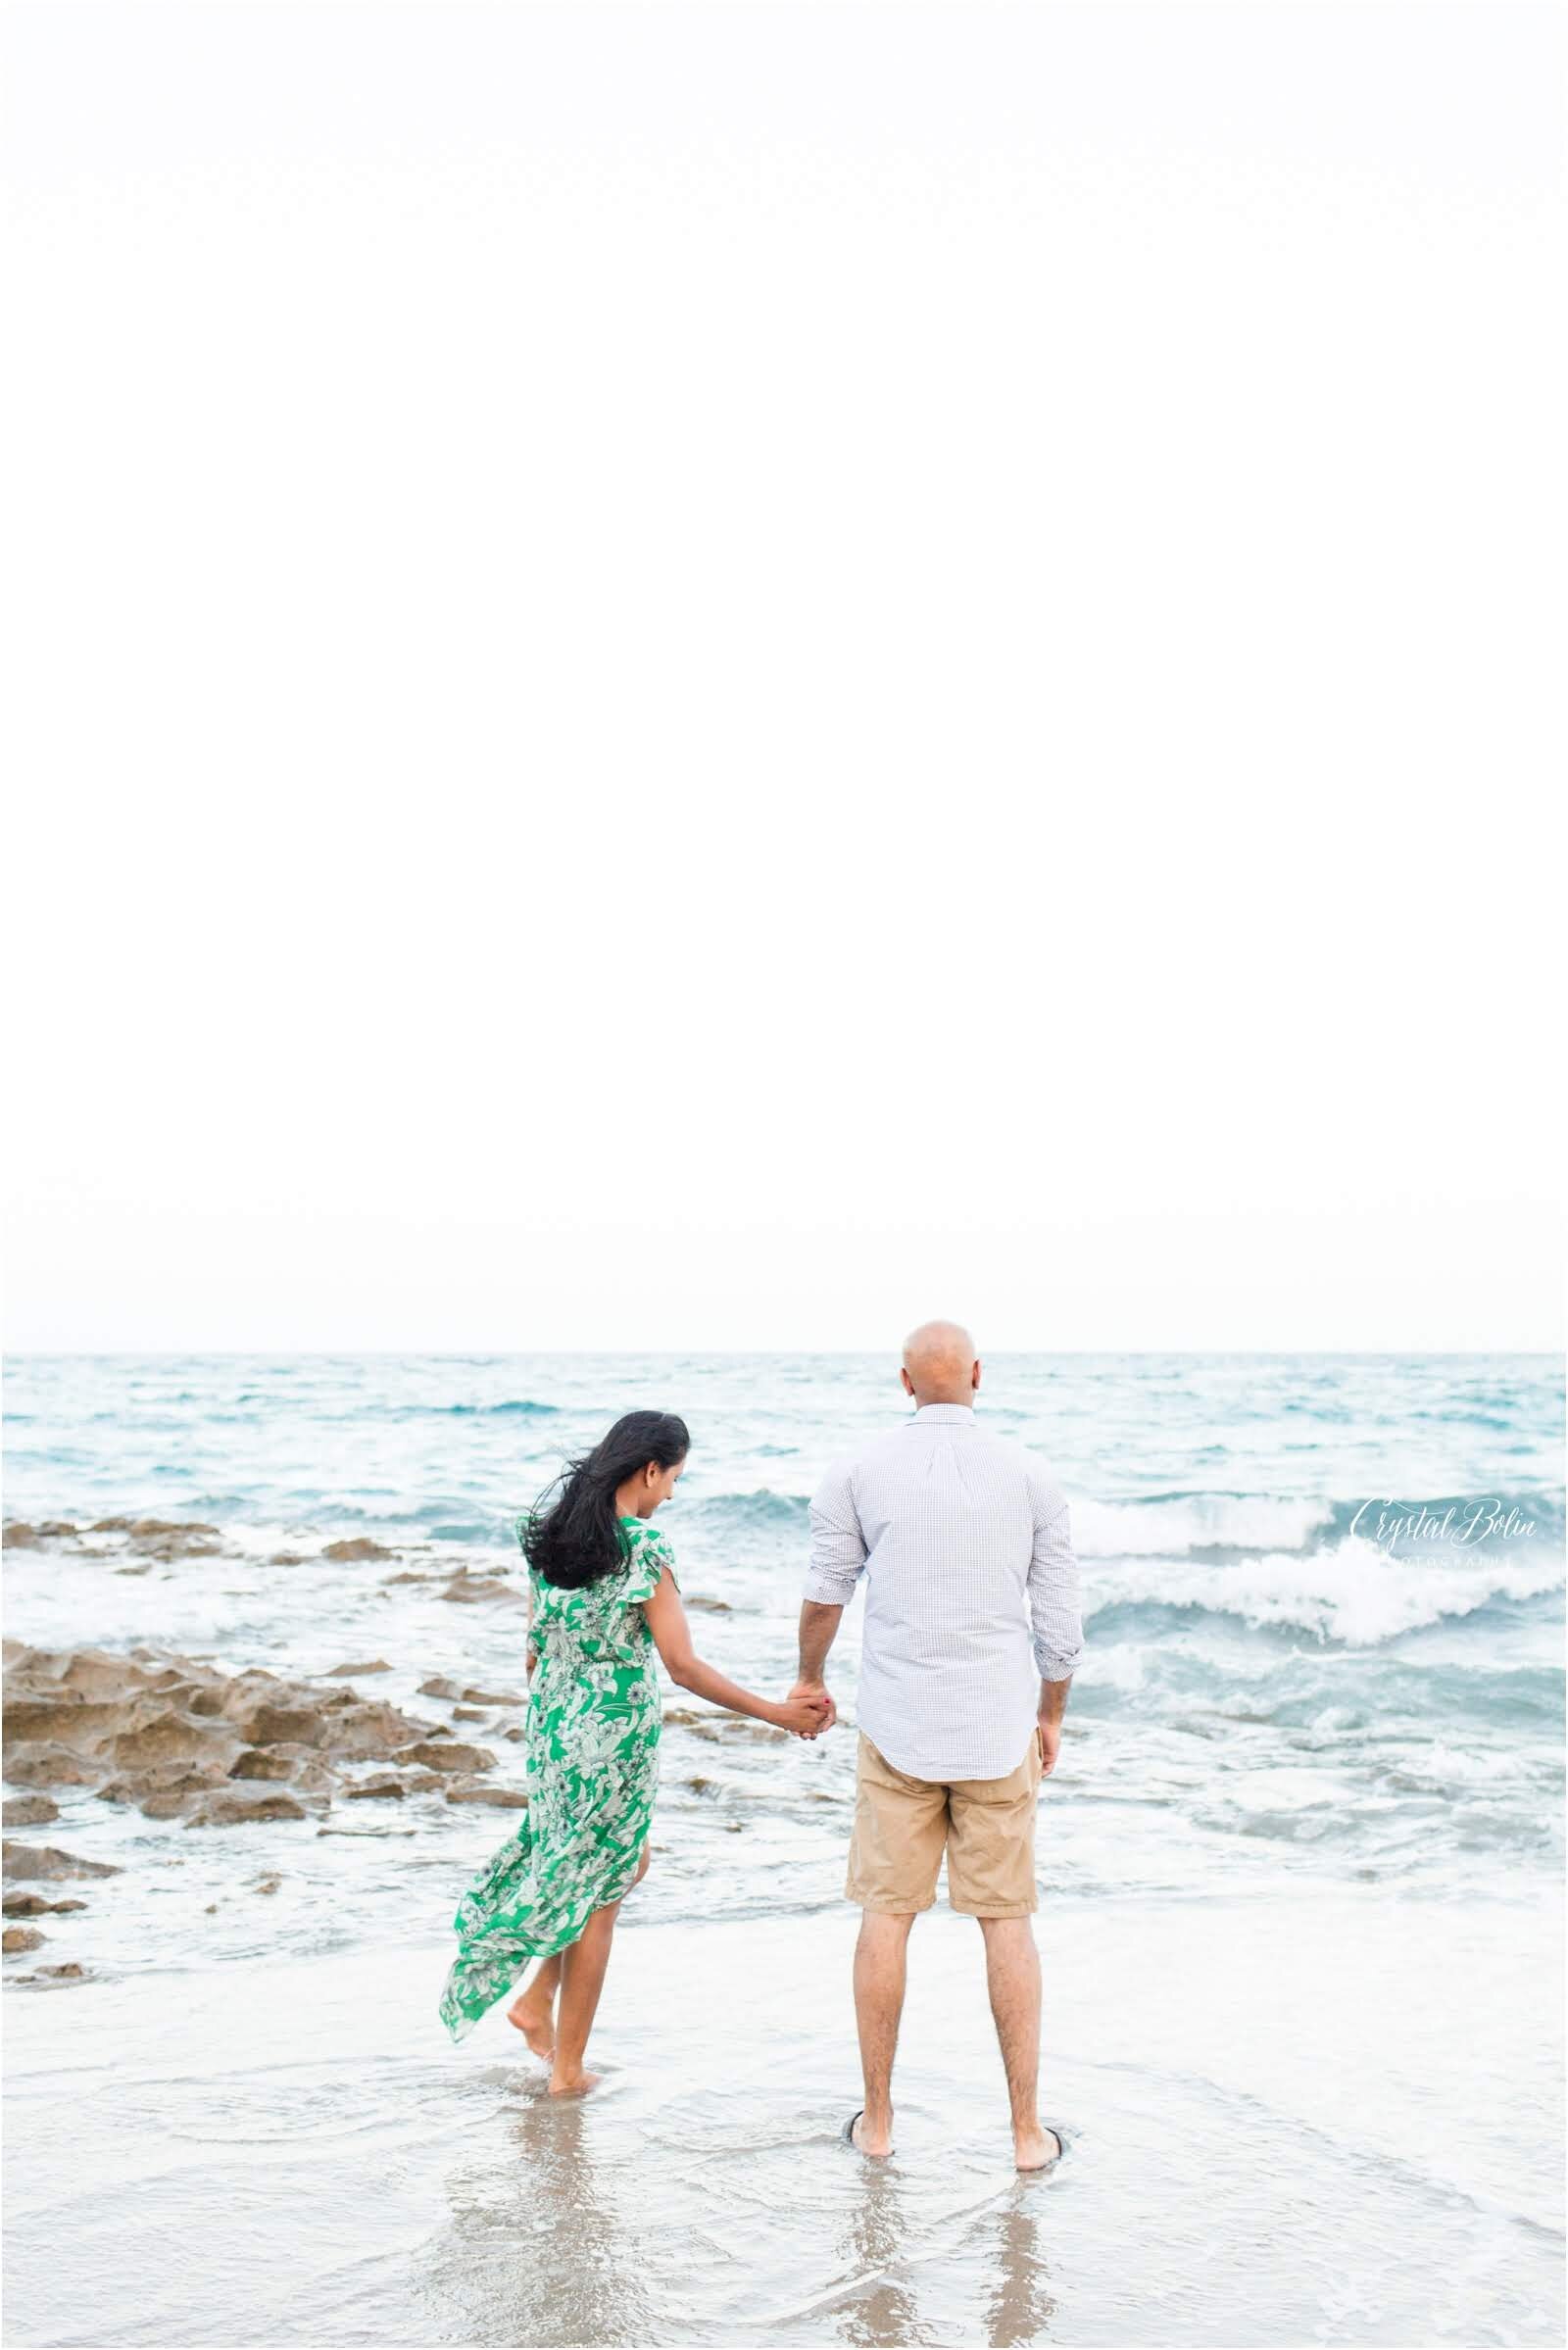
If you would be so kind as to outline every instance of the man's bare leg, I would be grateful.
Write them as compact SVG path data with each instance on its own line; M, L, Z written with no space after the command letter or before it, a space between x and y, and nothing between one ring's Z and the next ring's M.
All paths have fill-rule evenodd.
M906 1945L915 1913L900 1915L864 1910L854 1963L854 1986L863 2081L864 2109L856 2126L854 2142L858 2150L870 2156L886 2156L892 2149L891 2080L906 1981Z
M543 1960L531 1980L507 2011L508 2020L521 2032L531 2051L545 2061L553 2061L556 2050L555 2003L563 1970L563 1953L558 1953Z
M1006 2078L1017 2165L1019 2171L1041 2170L1056 2160L1062 2149L1054 2133L1042 2130L1037 2112L1041 2005L1041 1969L1030 1918L1023 1916L979 1919L985 1941L988 1989Z
M620 1902L616 1901L591 1914L579 1938L564 1952L556 2052L548 2092L557 2096L583 2094L597 2085L598 2077L584 2072L582 2059L599 2002Z

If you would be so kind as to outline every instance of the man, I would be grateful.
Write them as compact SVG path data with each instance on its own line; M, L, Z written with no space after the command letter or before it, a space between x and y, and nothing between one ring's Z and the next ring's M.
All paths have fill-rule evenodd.
M858 2151L876 2158L892 2152L891 2079L905 1990L907 1937L915 1915L932 1905L945 1848L951 1907L980 1920L990 1998L1006 2076L1018 2170L1047 2170L1064 2151L1060 2131L1041 2125L1036 2107L1042 1977L1029 1915L1037 1908L1033 1847L1039 1782L1054 1768L1070 1679L1083 1649L1077 1572L1065 1500L1036 1456L983 1429L972 1408L982 1370L967 1331L937 1321L917 1329L904 1346L902 1384L917 1405L912 1417L827 1473L811 1502L812 1551L800 1626L800 1676L794 1694L828 1695L822 1674L845 1606L865 1576L856 1810L845 1893L863 1910L853 1974L865 2101L845 2131Z

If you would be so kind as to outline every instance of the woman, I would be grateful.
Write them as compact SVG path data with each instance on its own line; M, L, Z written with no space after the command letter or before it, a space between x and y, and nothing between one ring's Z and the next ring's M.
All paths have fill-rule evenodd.
M657 1785L662 1707L654 1648L676 1684L722 1707L810 1738L822 1728L827 1707L819 1700L769 1701L731 1683L694 1655L668 1541L651 1522L682 1475L689 1444L686 1425L672 1414L638 1410L619 1419L594 1450L570 1467L555 1505L516 1522L530 1570L529 1700L526 1728L528 1806L521 1825L469 1886L453 1921L462 1944L442 1995L440 2013L454 2040L463 2038L534 1957L544 1961L508 2014L536 2054L552 2062L551 2094L581 2095L597 2082L582 2067L620 1901L648 1870L648 1836Z

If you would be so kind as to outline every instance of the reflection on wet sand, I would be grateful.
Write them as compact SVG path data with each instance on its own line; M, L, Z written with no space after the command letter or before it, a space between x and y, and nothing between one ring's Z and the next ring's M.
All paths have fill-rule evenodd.
M916 2301L902 2271L908 2231L902 2206L897 2173L864 2161L861 2177L848 2206L842 2239L843 2258L856 2274L854 2295L843 2307L843 2338L851 2343L872 2345L906 2343L916 2339Z
M446 2335L460 2317L466 2338L486 2342L597 2344L645 2343L657 2339L661 2317L647 2279L665 2265L649 2239L657 2228L658 2199L649 2198L647 2226L637 2224L632 2170L607 2150L587 2100L552 2101L540 2078L524 2080L499 2134L484 2131L491 2148L487 2159L468 2159L449 2173L445 2188L451 2226L429 2274L430 2297Z
M97 1985L74 2015L65 2056L52 2001L18 1997L8 2031L7 2313L17 2340L220 2346L608 2345L1158 2344L1561 2340L1561 2234L1555 2183L1504 2200L1478 2163L1531 2185L1517 2144L1434 2137L1413 2104L1409 2142L1384 2146L1338 2086L1361 2032L1390 2043L1389 2068L1487 2112L1487 2068L1539 2027L1541 1986L1521 1960L1518 1911L1429 1946L1374 1898L1323 1919L1316 1896L1281 1925L1246 1910L1076 1912L1056 1925L1061 2053L1052 2053L1051 2108L1078 2127L1069 2159L1040 2181L1014 2178L1000 2065L963 1921L930 1923L911 1993L893 2161L871 2166L840 2142L857 2082L844 1921L627 1934L606 2022L605 2087L584 2103L555 2104L506 2026L454 2053L433 2035L444 1943L387 1953L370 1998L358 1951L296 1966ZM1431 1964L1476 1983L1477 2043L1423 2041ZM1342 2072L1313 2068L1278 2027L1283 2004L1319 2019ZM1144 1954L1156 1937L1180 2002L1149 2004ZM1095 2019L1115 2014L1116 2055L1094 2055ZM1321 1964L1314 1934L1356 1961L1341 1978Z
M612 2077L596 2099L558 2106L544 2093L542 2078L508 2082L498 2070L485 2078L495 2128L475 2117L475 2140L490 2152L458 2161L445 2176L446 2226L431 2248L423 2285L432 2333L475 2341L594 2346L652 2342L808 2339L876 2347L951 2338L957 2310L974 2312L989 2343L1019 2344L1036 2339L1054 2313L1034 2187L986 2183L961 2160L951 2177L860 2162L839 2146L825 2116L792 2127L789 2112L769 2114L764 2136L749 2139L707 2091L671 2105Z
M884 2349L888 2346L950 2338L956 2279L962 2276L961 2299L984 2310L984 2341L1001 2349L1037 2340L1055 2311L1043 2253L1039 2213L1026 2200L1035 2190L1031 2185L1004 2188L968 2212L948 2214L944 2223L906 2194L896 2171L867 2168L848 2208L842 2241L845 2257L858 2271L853 2291L831 2303L844 2341Z
M1037 2193L1037 2183L1026 2181L1017 2186L995 2216L996 2281L987 2305L987 2341L998 2350L1032 2342L1048 2328L1056 2305L1050 2288L1049 2274L1042 2250L1043 2231L1037 2212L1026 2199Z

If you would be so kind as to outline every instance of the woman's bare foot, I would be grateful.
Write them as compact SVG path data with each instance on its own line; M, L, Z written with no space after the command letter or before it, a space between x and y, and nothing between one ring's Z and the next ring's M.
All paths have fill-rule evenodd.
M556 2050L553 2005L542 2009L538 2005L530 2003L530 1993L523 1993L507 2010L508 2021L522 2032L528 2046L534 2055L547 2062L553 2062Z
M1061 2141L1055 2131L1048 2128L1032 2127L1015 2130L1015 2167L1021 2174L1048 2170L1058 2160L1063 2150Z
M559 2076L553 2073L547 2092L553 2097L574 2097L587 2095L600 2084L601 2077L579 2069L574 2074Z

